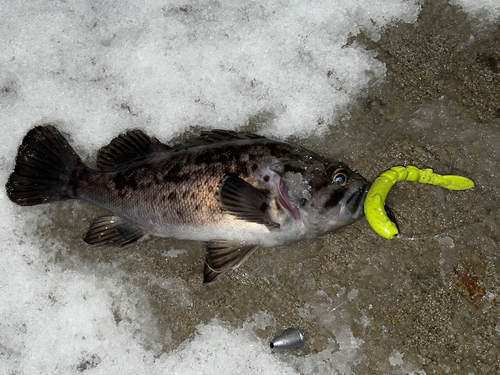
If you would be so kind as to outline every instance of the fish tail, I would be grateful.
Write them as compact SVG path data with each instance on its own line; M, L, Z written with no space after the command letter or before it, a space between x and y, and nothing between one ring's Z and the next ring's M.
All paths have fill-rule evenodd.
M29 206L75 198L75 191L78 185L77 183L87 168L67 141L54 126L46 124L37 126L29 131L24 138L18 150L15 167L6 184L7 195L16 205Z

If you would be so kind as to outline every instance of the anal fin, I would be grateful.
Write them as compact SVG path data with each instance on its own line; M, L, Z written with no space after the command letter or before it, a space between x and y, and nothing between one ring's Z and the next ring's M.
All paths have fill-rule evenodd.
M150 236L144 230L117 216L105 216L96 219L92 224L84 239L85 242L91 245L98 246L117 246L122 248L143 242L149 239Z
M244 244L226 241L212 241L208 243L206 250L206 259L204 269L204 283L209 283L213 282L231 270L236 268L246 261L260 246L255 244Z

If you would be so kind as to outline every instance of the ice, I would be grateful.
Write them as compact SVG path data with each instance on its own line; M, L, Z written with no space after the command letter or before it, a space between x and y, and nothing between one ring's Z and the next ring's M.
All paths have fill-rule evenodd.
M357 297L359 293L360 292L356 289L352 289L347 295L347 296L349 300L350 301L355 300Z
M158 366L173 374L199 374L201 368L204 374L244 374L248 373L257 374L297 374L291 365L285 364L276 357L270 354L270 349L254 336L242 329L231 330L225 327L218 321L213 321L208 324L199 326L197 333L193 340L187 342L173 352L160 357Z
M390 361L391 366L402 366L404 363L402 354L395 350L394 350L389 358L389 363Z
M497 20L500 16L500 3L496 0L453 0L451 3L461 6L463 10L472 15L478 17L485 19L491 22Z
M420 9L419 1L384 0L288 2L284 1L130 1L112 2L71 0L65 1L34 0L29 2L7 1L0 4L0 124L2 135L0 176L4 182L13 167L16 150L24 134L35 124L51 121L72 138L71 142L82 156L90 155L125 129L139 127L166 141L195 127L238 129L253 121L261 133L279 137L320 135L371 82L384 77L385 68L372 53L356 43L348 44L349 38L363 30L374 40L378 40L383 26L394 21L414 22ZM341 320L341 315L331 315L331 302L319 308L325 325L333 331L340 349L332 355L333 340L327 350L300 359L272 355L266 343L254 331L275 324L273 316L260 315L243 328L230 327L216 319L198 326L197 333L172 352L161 353L161 345L170 338L157 336L155 317L143 292L124 278L124 273L108 263L91 269L81 264L71 269L62 268L40 249L39 233L24 230L28 221L43 220L37 216L41 211L13 206L1 188L0 197L2 247L0 251L0 373L105 374L225 374L277 374L351 372L348 361L354 361L363 344ZM172 300L189 307L189 297L176 298L190 288L181 279L155 280L161 288L172 290ZM485 8L491 17L499 17L498 1L456 1L473 14ZM170 249L164 257L174 257L181 253ZM356 299L357 291L350 290L348 300ZM300 310L307 316L312 308ZM54 240L54 247L66 246Z
M121 362L127 357L130 365L135 366L134 361L139 360L138 373L142 373L158 351L157 337L154 331L155 320L152 316L144 295L129 287L120 285L120 274L109 267L106 271L110 276L99 275L89 270L62 270L48 262L37 249L35 244L17 238L4 229L6 236L2 253L2 268L0 274L0 283L2 291L2 303L0 309L2 319L0 340L3 354L0 361L1 373L58 373L63 374L78 373L79 369L98 366L103 369L114 367L113 362ZM148 346L150 350L144 351L144 346ZM116 317L120 317L119 325Z
M355 44L346 46L349 37L363 30L376 32L383 25L394 20L415 21L419 8L415 1L359 1L355 3L343 0L333 5L328 0L302 3L274 2L190 2L146 2L126 1L117 6L105 3L40 1L27 3L9 2L3 5L2 40L3 52L0 61L3 67L0 83L10 90L3 115L10 118L18 138L35 123L46 121L57 122L65 129L79 128L79 133L71 132L75 139L92 147L104 144L123 129L147 125L149 131L168 139L192 126L234 128L242 127L252 118L267 120L266 132L283 138L291 134L304 135L321 132L371 80L383 77L385 69L370 52Z
M163 254L167 261L168 261L168 258L175 258L182 254L185 254L186 252L186 250L169 249L171 250L167 251Z

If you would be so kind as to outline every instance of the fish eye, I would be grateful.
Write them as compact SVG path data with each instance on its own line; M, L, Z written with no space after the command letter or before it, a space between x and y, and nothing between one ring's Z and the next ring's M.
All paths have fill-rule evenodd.
M348 178L347 172L345 169L341 168L339 168L334 171L331 176L332 182L334 182L340 185L340 186L344 186L347 184Z

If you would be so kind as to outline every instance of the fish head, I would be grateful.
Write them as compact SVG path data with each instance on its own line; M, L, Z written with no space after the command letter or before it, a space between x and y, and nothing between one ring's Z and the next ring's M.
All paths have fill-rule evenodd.
M285 192L289 198L292 205L296 207L307 232L310 236L316 236L334 230L352 223L364 215L364 203L370 184L359 174L342 165L328 163L324 164L317 163L315 166L308 165L300 171L298 169L284 174L283 179L286 185Z

